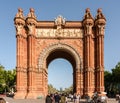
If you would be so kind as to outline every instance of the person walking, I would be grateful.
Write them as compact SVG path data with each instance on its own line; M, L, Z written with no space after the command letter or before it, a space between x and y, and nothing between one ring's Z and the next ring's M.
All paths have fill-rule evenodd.
M49 93L46 97L45 102L46 103L52 103L52 100L50 95Z
M81 98L79 93L78 95L77 93L76 98L76 103L80 103L80 98Z
M54 97L55 101L55 103L60 103L60 97L58 93L56 93Z
M51 96L52 102L53 103L55 103L54 94L49 95Z
M73 98L74 103L78 103L76 101L76 93L74 93Z
M59 103L66 103L66 98L64 94L62 94L61 97L60 101L62 101Z
M65 97L65 103L68 103L68 98L66 94Z
M118 101L118 103L120 103L120 95L118 93L116 96L116 101Z

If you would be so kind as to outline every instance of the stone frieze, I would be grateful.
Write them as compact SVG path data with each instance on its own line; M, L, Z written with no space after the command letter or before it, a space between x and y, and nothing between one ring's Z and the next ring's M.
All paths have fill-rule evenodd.
M82 38L83 36L83 30L81 29L38 29L36 30L37 36L38 37L58 37L71 38Z

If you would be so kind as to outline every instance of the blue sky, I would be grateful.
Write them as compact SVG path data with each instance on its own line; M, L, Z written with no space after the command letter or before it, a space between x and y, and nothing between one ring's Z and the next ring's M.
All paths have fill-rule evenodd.
M120 0L1 0L0 5L0 55L0 64L1 64L7 69L12 69L16 67L16 42L15 33L14 22L13 20L17 11L19 7L23 9L24 13L24 15L27 15L31 7L35 9L35 13L37 17L38 20L55 20L53 19L59 15L59 14L66 18L66 20L79 20L81 21L85 13L85 8L90 8L91 12L91 14L95 17L98 8L102 8L103 13L105 16L107 20L104 43L104 56L105 70L110 70L115 67L115 66L120 60L120 11ZM68 85L72 84L72 69L71 65L68 61L62 59L58 60L53 60L49 66L49 73L48 78L49 76L49 82L51 83L57 88L63 87L63 88L68 86ZM55 77L64 73L65 73L65 78L64 76L58 77L62 81L57 82L55 81ZM66 69L55 69L59 65L63 65L63 67L61 68L65 68L64 67L68 69L66 74ZM55 68L53 69L55 70L51 69L51 68ZM68 78L70 78L70 82L69 80Z

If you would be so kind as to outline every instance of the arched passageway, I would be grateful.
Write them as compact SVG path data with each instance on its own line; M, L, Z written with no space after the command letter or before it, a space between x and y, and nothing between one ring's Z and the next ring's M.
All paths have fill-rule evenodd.
M83 93L83 91L80 91L80 87L83 87L83 85L80 85L81 78L82 79L84 79L79 76L81 75L82 77L83 73L82 75L81 72L82 65L80 57L76 51L71 47L66 44L65 44L59 43L61 44L53 44L49 46L50 47L44 49L40 56L39 61L40 59L39 64L39 68L44 67L43 69L47 72L46 73L44 76L45 76L45 80L42 80L46 82L43 84L48 85L48 66L51 61L57 58L63 58L67 60L71 63L73 70L73 92ZM46 93L47 91L47 86L46 88Z
M60 91L61 89L64 90L66 89L64 88L68 88L72 86L73 84L73 68L71 64L68 60L62 58L59 58L52 60L48 66L48 84L51 85L55 88ZM50 92L48 91L50 93L52 93L51 89Z
M75 79L76 71L75 73L76 69L75 71L76 67L76 63L75 59L70 53L65 51L63 48L63 50L59 49L61 50L57 49L59 50L55 50L51 52L47 58L47 69L49 64L49 63L55 59L58 58L63 58L67 60L71 63L73 71L73 84L72 82L73 86L73 92L76 92L76 84ZM61 65L61 67L62 67L62 66ZM68 71L68 73L69 73L69 72ZM66 74L67 76L67 73ZM49 75L49 74L48 73L48 75ZM58 75L59 75L59 74L58 73ZM61 73L61 75L62 75L62 74Z

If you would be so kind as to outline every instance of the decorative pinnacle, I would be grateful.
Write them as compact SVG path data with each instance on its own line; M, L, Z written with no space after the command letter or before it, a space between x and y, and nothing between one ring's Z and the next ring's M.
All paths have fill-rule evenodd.
M105 19L106 21L104 14L103 16L102 9L100 7L97 11L96 19Z
M24 11L20 8L18 8L18 12L24 13L22 12Z
M90 13L90 8L87 8L86 11L86 13Z
M19 17L24 19L23 12L24 11L20 8L18 8L18 11L15 17Z
M90 9L88 7L85 12L84 19L93 19L92 14L91 16Z
M30 8L30 12L33 12L34 14L34 9L32 8Z
M27 17L31 17L35 19L36 19L36 17L34 13L34 9L32 8L30 8L30 12L28 13Z
M102 11L102 9L100 7L97 11L97 13L101 13Z

